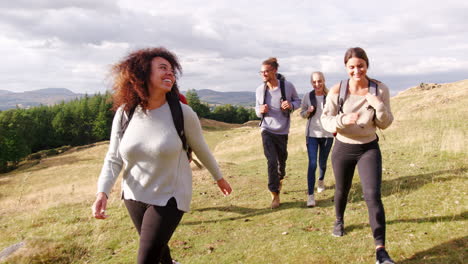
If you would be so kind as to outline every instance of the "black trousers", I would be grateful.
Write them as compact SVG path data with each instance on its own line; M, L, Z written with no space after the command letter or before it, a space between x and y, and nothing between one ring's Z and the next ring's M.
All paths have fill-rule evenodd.
M356 165L357 165L362 187L364 198L367 206L370 225L373 233L374 241L376 245L385 245L385 235L386 231L384 207L381 198L382 168L382 158L377 139L367 144L347 144L336 140L332 154L332 165L336 182L334 199L336 218L339 221L344 221L344 214L346 207L349 192L352 185L352 181Z
M172 264L172 259L168 245L168 243L180 221L184 213L177 209L177 203L175 198L171 198L168 202L166 206L156 206L132 200L123 200L126 206L132 220L140 236L140 243L138 251L137 264L156 264L160 263L165 264Z
M267 160L268 174L268 187L270 192L274 192L279 193L279 185L280 181L285 177L286 171L286 162L288 155L287 149L288 135L280 135L271 133L264 130L261 134L262 134L262 139L264 151L264 154Z

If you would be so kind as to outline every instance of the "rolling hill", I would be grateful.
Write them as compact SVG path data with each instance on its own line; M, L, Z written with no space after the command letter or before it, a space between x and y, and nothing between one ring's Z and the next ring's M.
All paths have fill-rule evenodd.
M234 191L230 197L222 197L208 172L193 167L193 195L192 210L186 214L170 242L172 257L183 263L374 263L373 244L367 217L367 211L358 176L354 178L346 214L346 236L334 239L330 234L334 217L333 195L334 180L330 165L325 178L327 189L316 196L317 206L311 209L305 206L307 184L306 180L307 154L304 140L305 122L296 111L293 116L288 146L289 155L281 207L277 210L268 209L270 198L267 189L266 165L258 127L231 126L203 120L204 125L211 128L204 132L207 141ZM395 117L394 123L385 131L378 131L383 158L382 199L385 205L387 224L387 247L396 263L413 264L465 263L468 243L468 202L466 198L468 187L468 122L468 79L458 82L438 85L431 84L411 88L391 98L392 111ZM6 259L7 263L135 263L138 236L120 199L120 185L116 184L109 198L109 219L102 221L91 219L90 207L94 199L97 178L108 146L106 141L93 147L76 150L41 160L36 166L0 175L0 250L13 245L22 245L20 249Z
M0 110L5 110L18 107L21 108L28 108L40 105L51 105L59 103L62 101L67 101L84 96L81 94L77 94L67 89L63 88L45 88L47 89L42 89L18 93L5 90L0 90Z
M208 89L202 89L200 90L195 90L199 97L201 102L205 102L209 104L219 105L226 104L246 106L255 106L255 92L241 91L243 92L220 92ZM183 90L182 93L186 93Z

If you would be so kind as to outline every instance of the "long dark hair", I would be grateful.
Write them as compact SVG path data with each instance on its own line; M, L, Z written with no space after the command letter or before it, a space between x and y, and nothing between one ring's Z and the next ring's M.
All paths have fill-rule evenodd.
M357 47L353 47L355 48L349 48L346 52L344 56L344 63L346 66L347 61L352 58L358 58L362 59L366 62L368 69L369 67L369 61L366 53L363 48Z

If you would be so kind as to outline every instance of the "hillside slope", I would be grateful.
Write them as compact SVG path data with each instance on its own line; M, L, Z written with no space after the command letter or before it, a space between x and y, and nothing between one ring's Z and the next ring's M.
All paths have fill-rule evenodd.
M367 212L357 174L354 179L346 215L346 236L339 239L329 236L334 218L333 193L334 181L330 166L325 179L327 190L317 195L317 208L305 208L307 158L304 135L306 121L295 112L292 116L292 124L288 149L289 155L281 207L277 210L268 209L270 198L267 189L266 165L258 127L232 127L224 124L216 130L217 123L204 120L206 138L221 166L224 175L235 189L230 197L221 196L207 171L193 167L194 185L192 211L186 214L170 243L173 257L182 263L344 263L371 263L375 260L372 251L373 245L367 218ZM391 99L395 121L388 130L378 131L384 162L382 197L386 209L387 227L387 246L395 261L406 264L427 263L465 263L467 243L468 205L465 194L468 189L467 161L468 80L424 90L416 87L403 92ZM90 207L94 197L97 179L108 144L104 142L98 146L44 159L36 167L0 175L0 249L24 241L25 246L7 259L7 263L134 263L138 238L120 198L118 183L110 196L108 212L112 216L104 222L90 218Z

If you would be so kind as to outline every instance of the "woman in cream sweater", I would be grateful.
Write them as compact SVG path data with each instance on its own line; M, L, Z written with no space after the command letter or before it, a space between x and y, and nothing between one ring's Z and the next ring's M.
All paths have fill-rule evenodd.
M330 132L337 133L334 147L332 153L332 165L336 181L334 198L336 218L332 235L339 237L344 235L344 214L350 189L356 165L357 165L365 201L368 207L369 219L376 248L376 259L378 264L382 263L389 264L394 263L389 256L385 249L385 215L381 197L382 169L382 158L376 133L377 128L385 129L393 122L393 116L390 109L389 90L386 85L367 76L369 61L365 51L360 47L348 49L344 57L344 62L349 78L345 87L347 94L341 107L338 101L340 90L340 84L333 86L330 91L327 98L325 108L321 117L324 128ZM377 84L377 95L370 94L371 81Z
M176 56L164 48L153 48L134 51L112 68L115 79L113 101L116 112L113 122L109 148L98 181L97 196L92 208L94 217L98 219L106 219L107 198L121 171L123 175L121 196L140 237L137 263L173 263L167 244L185 212L189 210L192 193L192 174L187 153L176 130L166 94L178 93L177 76L181 71L181 67ZM181 104L187 143L212 175L222 192L226 195L230 194L231 188L228 182L224 179L214 158L205 142L197 115L188 105ZM135 111L123 134L122 118L127 118L132 109Z

